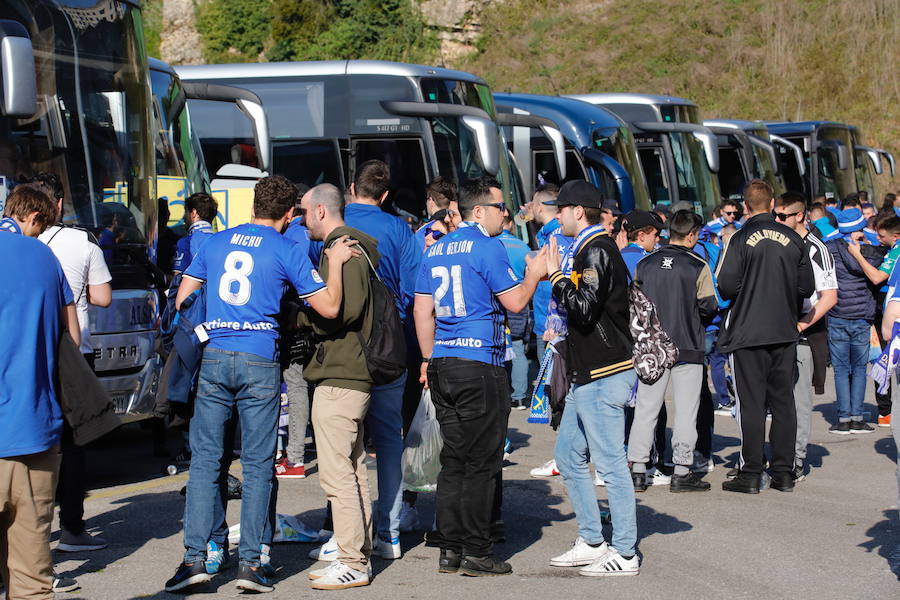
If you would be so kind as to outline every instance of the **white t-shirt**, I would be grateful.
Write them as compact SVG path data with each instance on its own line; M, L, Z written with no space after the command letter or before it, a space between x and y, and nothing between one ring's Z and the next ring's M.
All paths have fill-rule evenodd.
M80 352L87 354L93 353L89 328L87 285L101 285L112 280L101 249L94 236L80 229L55 225L49 228L38 239L48 245L62 266L68 282L76 301L76 308L81 334Z

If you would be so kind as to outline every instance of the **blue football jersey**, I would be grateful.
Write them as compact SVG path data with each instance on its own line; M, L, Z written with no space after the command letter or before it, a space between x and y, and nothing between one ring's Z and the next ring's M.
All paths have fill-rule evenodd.
M499 239L488 236L478 224L464 223L459 229L443 237L426 251L418 277L416 288L416 295L427 295L433 298L436 321L435 344L432 358L453 357L479 361L498 366L504 365L505 343L505 313L496 296L519 286L519 279L511 267L504 245Z
M281 300L288 285L292 285L302 299L324 290L325 284L300 245L284 237L271 227L252 224L244 224L215 234L203 245L185 273L188 277L207 282L207 301L205 326L210 338L209 347L253 354L269 360L277 360L278 325L274 317L279 313Z

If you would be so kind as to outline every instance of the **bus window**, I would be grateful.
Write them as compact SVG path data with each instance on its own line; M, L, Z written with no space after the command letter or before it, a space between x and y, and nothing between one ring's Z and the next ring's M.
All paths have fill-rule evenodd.
M534 150L532 155L534 178L534 185L538 186L547 183L554 183L559 185L572 180L586 180L587 176L583 165L575 149L567 149L565 154L566 158L566 177L564 181L560 181L555 158L552 150Z
M642 167L647 181L652 205L661 202L666 203L670 202L670 196L661 148L657 147L647 147L638 149Z
M344 185L342 181L340 166L340 158L335 140L324 139L281 142L276 142L273 146L273 172L283 176L297 183L303 183L311 187L323 183L330 183L342 189Z
M744 170L740 156L739 147L729 146L724 147L719 146L719 155L720 167L718 175L722 194L724 198L735 200L740 200L742 196L745 179ZM731 141L734 136L728 136ZM737 144L736 139L732 143Z
M427 181L423 147L420 139L353 139L353 161L355 165L360 165L368 160L375 159L381 160L388 164L391 174L391 188L387 199L383 204L384 209L399 215L407 214L419 219L423 217L422 208L424 206L425 188Z

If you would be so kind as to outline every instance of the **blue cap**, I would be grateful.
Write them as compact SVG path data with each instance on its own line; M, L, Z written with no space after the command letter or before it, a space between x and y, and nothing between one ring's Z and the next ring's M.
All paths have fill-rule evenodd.
M838 212L836 216L840 233L846 234L862 230L866 225L866 220L859 208L853 207Z
M822 235L822 241L826 242L838 239L842 236L839 231L833 227L827 217L822 217L811 222L816 226Z

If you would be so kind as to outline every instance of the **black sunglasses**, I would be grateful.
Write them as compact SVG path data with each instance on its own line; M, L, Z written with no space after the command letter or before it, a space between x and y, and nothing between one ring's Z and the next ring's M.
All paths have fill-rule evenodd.
M791 217L793 217L803 212L802 210L790 213L783 213L775 211L773 213L776 218L781 221L784 221Z
M731 216L736 216L740 214L740 212L738 211L723 211L723 214Z
M505 203L499 202L501 203L488 203L478 204L478 206L491 207L497 208L502 213L506 213L508 209Z

